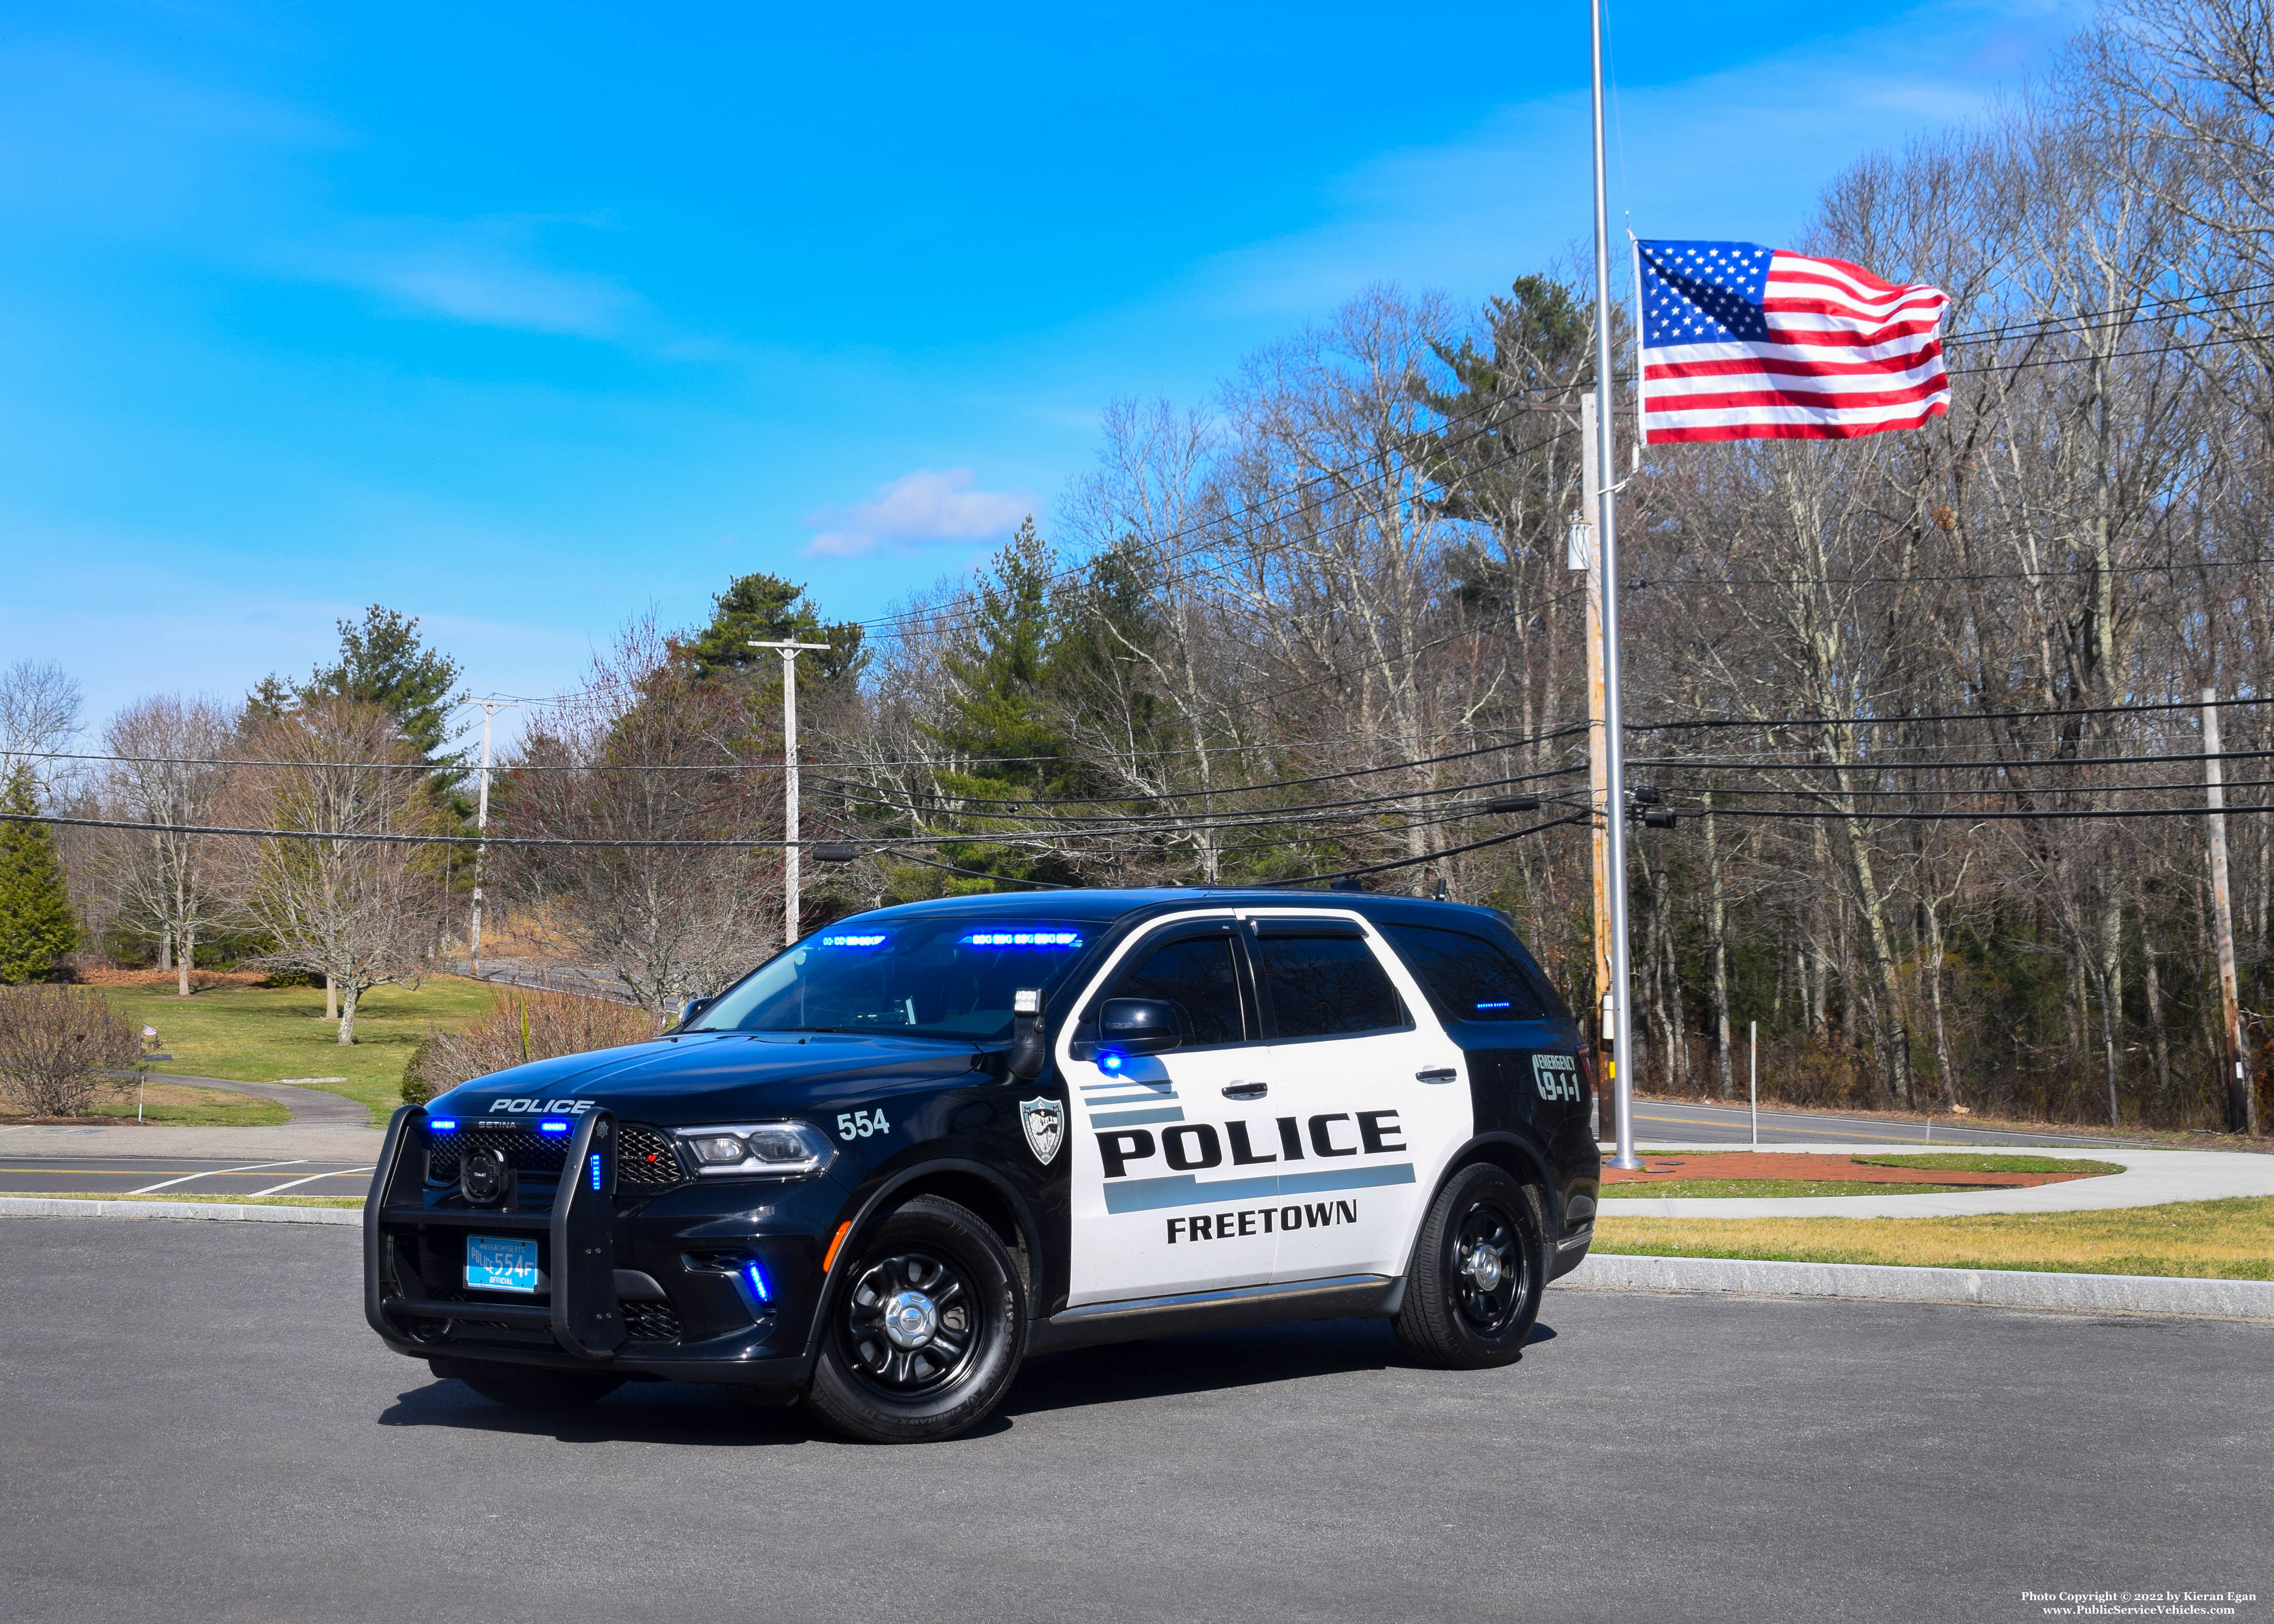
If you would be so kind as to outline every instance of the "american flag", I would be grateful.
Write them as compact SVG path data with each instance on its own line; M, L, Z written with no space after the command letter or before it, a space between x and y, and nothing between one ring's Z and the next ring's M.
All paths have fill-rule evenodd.
M1948 409L1949 392L1937 329L1949 301L1942 290L1923 284L1894 287L1854 264L1741 242L1645 240L1638 244L1641 291L1644 439L1653 443L1758 438L1841 439L1916 426Z

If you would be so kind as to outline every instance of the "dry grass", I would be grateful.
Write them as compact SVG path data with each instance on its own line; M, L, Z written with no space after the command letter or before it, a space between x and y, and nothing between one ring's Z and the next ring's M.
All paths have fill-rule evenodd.
M2274 1198L2240 1198L2154 1207L2050 1214L1924 1218L1678 1219L1598 1215L1594 1251L1611 1253L2263 1280L2274 1278Z

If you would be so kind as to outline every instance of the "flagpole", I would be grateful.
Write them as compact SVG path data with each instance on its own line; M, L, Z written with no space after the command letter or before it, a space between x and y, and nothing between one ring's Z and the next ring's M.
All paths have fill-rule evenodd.
M1611 990L1614 1002L1613 1076L1615 1106L1615 1149L1610 1165L1629 1170L1642 1166L1633 1149L1633 1058L1619 630L1620 609L1615 520L1614 390L1611 283L1605 138L1603 40L1605 0L1592 0L1593 169L1595 217L1597 435L1588 453L1596 458L1599 488L1597 552L1601 573L1603 660L1605 684L1605 801L1612 944Z

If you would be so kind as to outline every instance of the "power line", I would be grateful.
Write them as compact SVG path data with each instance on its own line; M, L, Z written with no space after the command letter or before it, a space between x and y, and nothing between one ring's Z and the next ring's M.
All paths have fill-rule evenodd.
M2207 807L2084 809L2052 809L2039 811L1929 811L1844 813L1835 810L1808 810L1714 808L1713 816L1804 820L1818 820L1854 817L1861 821L2027 821L2053 819L2117 819L2132 817L2205 816L2211 811ZM2274 805L2226 806L2218 810L2228 813L2274 812ZM1703 815L1703 808L1684 808Z
M1632 758L1637 766L1739 771L1825 771L1841 770L1861 771L1940 770L1975 768L2015 771L2110 764L2127 765L2274 756L2274 749L2225 750L2216 753L2161 753L2135 756L2059 757L2023 760L1980 759L1962 761L1943 761L1758 762L1685 757Z
M2125 713L2199 710L2206 703L2220 707L2274 704L2274 697L2239 697L2208 701L2142 702L2104 706L1999 711L1977 711L1896 716L1786 717L1751 720L1742 718L1713 718L1625 724L1625 732L1706 729L1796 727L1849 725L1881 726L1921 722L1974 721L2039 718Z

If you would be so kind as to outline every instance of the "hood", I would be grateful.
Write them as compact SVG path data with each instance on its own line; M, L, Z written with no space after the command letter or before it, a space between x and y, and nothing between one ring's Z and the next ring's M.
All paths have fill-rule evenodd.
M877 1034L698 1033L527 1064L472 1080L428 1103L429 1113L472 1116L536 1114L601 1107L625 1117L667 1125L690 1125L832 1109L846 1097L897 1085L948 1080L983 1064L979 1049L969 1044Z

